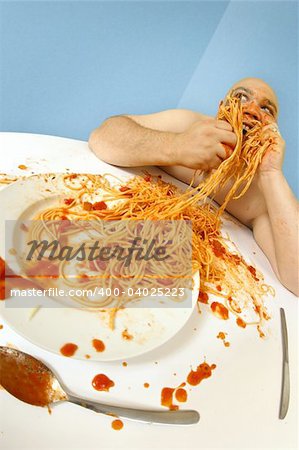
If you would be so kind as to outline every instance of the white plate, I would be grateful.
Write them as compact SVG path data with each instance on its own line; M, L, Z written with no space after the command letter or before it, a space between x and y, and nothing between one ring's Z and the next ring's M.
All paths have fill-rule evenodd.
M108 314L70 308L64 308L52 299L54 307L40 309L34 317L30 319L32 311L30 308L9 307L10 301L0 302L0 314L15 331L33 343L47 350L58 354L61 347L66 343L71 342L78 345L78 350L73 357L77 359L85 359L88 354L92 360L105 361L120 360L143 354L160 346L176 334L187 322L197 302L197 295L199 287L199 273L194 278L194 287L192 295L192 306L183 307L153 308L128 308L118 311L115 323L115 329L111 330L108 324ZM43 207L49 206L54 199L67 193L62 186L62 176L59 175L49 183L49 175L36 175L12 184L0 192L1 209L0 214L0 235L4 237L6 220L13 220L19 223L33 213L42 203ZM102 340L105 344L106 348L104 352L96 352L91 344L94 338ZM126 341L122 336L122 332L126 329L134 338ZM0 255L4 260L5 256L4 240L0 241Z

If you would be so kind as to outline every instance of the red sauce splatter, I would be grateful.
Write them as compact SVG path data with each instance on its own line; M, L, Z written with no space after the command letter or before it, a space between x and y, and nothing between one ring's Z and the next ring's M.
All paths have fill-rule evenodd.
M123 422L119 419L117 419L113 421L111 425L114 430L118 430L117 431L122 429L123 427Z
M127 362L122 362L122 365L125 367L127 367L128 363L127 365Z
M187 391L183 388L178 388L175 393L175 397L177 401L182 402L186 402L187 400Z
M196 371L191 370L187 377L187 383L193 386L197 385L204 379L211 377L212 373L212 369L213 371L216 367L216 364L209 365L208 363L204 362L197 367Z
M91 211L92 209L92 204L89 202L83 202L83 205L82 203L83 210L87 211Z
M63 356L67 357L71 357L75 354L78 349L78 347L76 344L72 343L67 343L62 347L61 346L60 351Z
M225 247L217 240L213 240L212 243L212 248L215 255L215 256L220 257L224 256L226 253Z
M177 410L178 408L178 406L173 404L173 396L176 388L164 387L161 392L161 405L167 407L171 410Z
M240 313L242 312L239 306L237 305L236 304L232 297L228 297L228 299L227 299L230 304L230 306L235 312Z
M107 209L107 205L104 201L101 201L94 203L92 209L95 210L103 210Z
M14 274L14 273L7 265L5 268L5 262L0 256L0 300L4 300L11 294L8 292L9 288L10 290L18 288L20 289L39 288L38 284L33 283L33 282L23 278L19 275ZM7 291L7 296L6 295L6 289ZM5 280L5 276L7 277Z
M98 374L93 378L92 383L92 385L95 390L100 391L107 391L115 385L115 383L104 374Z
M242 328L246 328L246 323L242 318L238 317L236 320L237 325Z
M144 384L144 388L149 388L150 384L149 386L149 383L145 382Z
M93 339L92 342L93 347L94 347L97 352L103 352L105 349L105 345L103 341L98 339Z
M150 176L145 176L144 179L146 182L150 182L152 179L152 177Z
M84 273L82 274L77 278L79 278L79 282L82 283L84 283L88 281L89 277L87 274Z
M256 275L256 269L252 266L247 266L247 268L252 275L255 280L255 281L259 281L258 277Z
M17 167L22 170L27 170L28 168L26 165L22 164L21 164Z
M119 189L120 192L128 192L126 191L130 190L130 188L126 186L121 186Z
M226 341L226 337L227 333L221 332L219 332L217 336L217 338L222 340L225 347L229 347L230 345L230 343Z
M3 325L1 323L0 325L0 330L4 329L3 328Z
M85 357L86 359L90 359L90 355L88 354L86 354Z
M219 292L223 289L222 288L220 285L217 285L216 288Z
M123 330L122 334L122 338L126 340L132 340L133 338L133 336L129 334L127 329Z
M223 332L219 332L217 336L217 338L224 340L225 340L225 335L227 335Z
M66 198L65 200L64 198L64 203L67 205L71 205L73 203L74 199L72 198Z
M209 297L207 293L205 292L199 291L198 300L200 302L206 304L208 304Z
M239 255L232 254L231 256L230 254L230 258L233 259L233 260L237 266L238 265L241 263L242 259Z
M227 308L221 303L217 302L213 302L211 305L211 309L215 316L217 316L219 319L226 320L229 318L229 312Z

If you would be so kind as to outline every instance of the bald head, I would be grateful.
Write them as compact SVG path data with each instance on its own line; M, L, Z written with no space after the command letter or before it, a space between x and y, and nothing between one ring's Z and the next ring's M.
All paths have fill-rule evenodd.
M277 95L270 85L263 80L259 78L243 78L235 83L230 89L227 95L241 95L245 103L246 102L255 102L257 106L262 108L267 112L267 104L269 107L269 109L276 121L279 107Z

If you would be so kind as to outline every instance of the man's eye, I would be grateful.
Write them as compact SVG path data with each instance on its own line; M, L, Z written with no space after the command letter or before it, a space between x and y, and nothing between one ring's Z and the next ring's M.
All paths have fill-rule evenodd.
M265 111L267 114L272 116L274 115L272 109L268 108L267 106L264 106L260 108Z
M236 94L236 97L240 99L241 103L244 103L248 102L249 98L248 97L245 93L240 92Z

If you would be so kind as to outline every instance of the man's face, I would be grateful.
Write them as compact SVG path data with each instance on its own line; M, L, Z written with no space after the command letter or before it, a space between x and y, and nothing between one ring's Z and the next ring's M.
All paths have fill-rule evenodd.
M277 121L278 113L278 101L275 93L269 85L260 79L252 78L246 78L234 84L228 93L230 96L239 98L243 107L243 123L246 129L251 127L257 119L259 121L264 125Z

